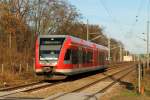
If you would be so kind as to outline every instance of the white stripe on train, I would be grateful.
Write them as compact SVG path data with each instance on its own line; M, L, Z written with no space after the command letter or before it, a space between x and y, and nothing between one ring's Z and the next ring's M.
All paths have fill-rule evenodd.
M72 75L81 73L88 72L96 70L98 70L102 69L107 68L107 67L103 65L101 66L96 66L84 68L80 68L68 69L55 69L54 72L59 73L60 73L68 75ZM35 72L38 73L43 72L43 70L41 69L35 69Z
M101 66L93 67L95 66L91 67L83 68L69 69L55 69L55 72L62 73L70 75L81 73L86 72L97 70L103 69L107 67L105 66Z

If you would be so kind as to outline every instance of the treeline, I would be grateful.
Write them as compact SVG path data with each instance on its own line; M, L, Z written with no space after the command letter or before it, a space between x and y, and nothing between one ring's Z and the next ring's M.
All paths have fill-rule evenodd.
M81 38L86 39L87 31L87 25L81 21L82 17L82 15L77 11L76 7L75 7L67 2L67 0L0 0L0 54L1 52L0 59L0 63L23 63L27 62L29 63L33 63L34 53L34 47L36 34L66 34L75 36ZM90 23L89 28L89 33L98 33L103 36L99 39L94 39L96 40L92 41L105 46L108 46L108 40L106 36L103 31L103 28L97 25L91 25ZM123 44L114 39L111 39L111 48L112 48L111 52L112 60L117 61L118 61L120 56L119 53L119 48L114 49L114 47L119 47L121 43L123 48ZM89 36L89 40L97 36L97 34L92 34L90 35Z

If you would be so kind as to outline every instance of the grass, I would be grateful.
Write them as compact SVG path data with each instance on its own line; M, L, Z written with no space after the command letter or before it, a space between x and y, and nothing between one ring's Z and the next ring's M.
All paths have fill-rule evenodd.
M146 95L146 93L142 95L136 92L136 91L124 89L120 92L120 94L111 98L111 100L150 100L150 96Z
M135 92L130 90L124 89L126 90L122 91L120 95L123 96L130 96L131 97L138 96L140 95Z
M19 85L24 84L30 83L33 82L40 80L40 78L36 76L33 72L24 72L20 74L18 73L14 73L9 70L6 71L2 74L0 74L0 88L6 87Z
M142 86L144 86L144 94L142 95L137 92L137 88L134 87L137 87L137 76L135 75L136 76L132 76L134 77L132 81L131 82L132 85L133 83L134 89L131 90L127 88L123 88L121 92L116 96L112 97L111 100L150 100L150 71L146 71L146 72L143 79L142 80Z

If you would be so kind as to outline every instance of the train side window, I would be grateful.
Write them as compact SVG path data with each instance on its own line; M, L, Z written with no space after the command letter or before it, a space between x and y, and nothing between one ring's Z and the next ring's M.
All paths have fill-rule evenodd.
M78 64L78 50L76 50L72 49L72 64Z
M78 60L79 64L82 64L83 62L83 56L82 58L83 54L82 49L79 49L78 54Z
M93 52L89 52L89 63L92 63L93 61L92 62L93 58Z
M67 49L67 51L65 55L64 62L67 63L72 63L70 62L71 60L71 50L69 49Z
M107 55L105 58L106 61L109 61L109 59Z
M91 63L92 59L91 60L92 56L92 53L91 52L87 52L87 63Z
M100 64L104 64L105 56L103 52L100 52L99 56Z
M86 51L83 51L83 55L82 58L83 56L82 60L83 58L83 63L86 63L86 54L87 56Z
M100 60L98 59L100 59L98 55L99 55L99 51L97 51L97 59L96 60L99 65L100 61L99 63Z

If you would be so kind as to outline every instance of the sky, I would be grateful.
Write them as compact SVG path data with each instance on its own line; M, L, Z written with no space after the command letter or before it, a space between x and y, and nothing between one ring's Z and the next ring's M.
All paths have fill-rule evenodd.
M126 50L128 50L132 53L145 53L146 51L146 42L142 39L146 39L146 34L141 34L143 33L147 33L147 22L149 18L149 11L150 5L149 0L68 0L69 2L70 3L76 7L78 12L82 14L83 19L81 19L85 24L88 18L89 24L96 24L104 28L104 31L105 35L110 36L110 37L120 41L124 44Z

